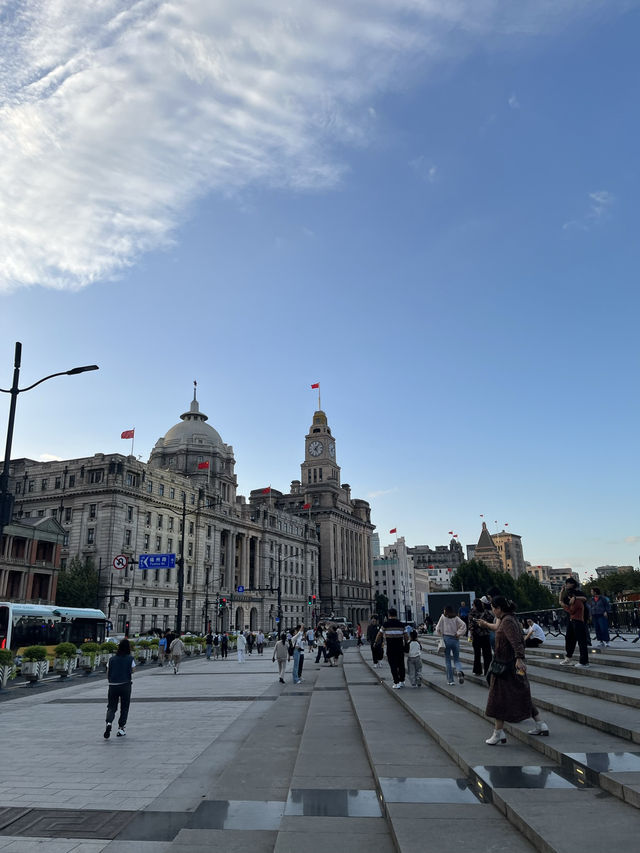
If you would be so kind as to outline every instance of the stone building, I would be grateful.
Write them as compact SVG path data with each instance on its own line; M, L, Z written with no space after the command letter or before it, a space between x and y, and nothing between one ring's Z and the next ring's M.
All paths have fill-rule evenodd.
M400 619L406 621L415 620L417 611L414 568L413 559L406 546L404 537L398 537L395 543L384 547L384 556L374 558L373 565L373 583L374 593L379 593L386 596L390 606L396 609Z
M0 551L0 600L24 601L39 604L52 604L55 600L57 578L61 557L61 550L65 532L56 519L50 516L38 516L18 519L14 518L11 523L4 527Z
M233 450L206 421L195 396L188 411L155 445L147 464L127 455L98 453L91 457L49 463L20 458L11 462L11 477L16 500L14 514L21 520L54 518L65 531L60 556L62 567L72 556L91 557L100 575L100 603L118 633L174 628L177 618L179 568L142 569L136 564L140 554L184 554L183 631L201 632L210 625L215 629L244 628L270 630L310 620L309 597L318 593L319 539L315 523L271 504L257 508L238 495ZM128 560L126 568L114 569L114 560L121 554Z
M420 545L408 548L408 552L413 558L414 568L428 575L431 591L444 591L450 589L451 579L464 559L463 547L456 538L452 538L448 546L444 545L433 548L427 545Z
M324 411L318 409L313 416L313 421L305 438L305 457L302 463L300 480L293 480L288 495L271 489L269 496L253 490L250 500L253 507L262 507L271 501L275 506L294 514L317 530L319 541L318 594L314 604L318 617L325 615L343 616L354 624L366 621L372 611L372 559L371 536L375 526L371 524L369 503L363 500L352 498L350 486L341 482L341 469L337 462L336 442Z
M526 573L526 568L523 553L522 540L519 535L508 532L504 530L492 535L492 539L499 553L504 571L508 572L515 579Z
M504 569L500 553L489 531L485 522L483 522L480 536L474 552L474 559L483 562L487 567L493 571L503 571Z

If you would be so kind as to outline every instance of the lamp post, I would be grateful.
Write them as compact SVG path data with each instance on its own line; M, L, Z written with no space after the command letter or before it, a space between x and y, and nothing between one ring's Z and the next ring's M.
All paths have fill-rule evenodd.
M13 381L10 389L0 389L1 392L11 394L3 470L0 476L0 548L4 526L10 522L12 517L13 497L9 491L9 472L16 406L18 394L32 389L38 385L52 378L63 375L74 375L85 372L99 369L98 365L90 365L73 368L69 370L55 373L44 377L31 385L24 388L19 388L22 347L21 342L16 342L15 347Z

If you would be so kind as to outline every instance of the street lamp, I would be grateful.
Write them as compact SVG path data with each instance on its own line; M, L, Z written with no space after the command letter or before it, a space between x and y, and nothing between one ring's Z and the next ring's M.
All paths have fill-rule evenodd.
M54 377L64 375L74 375L85 372L99 369L98 365L90 365L73 368L69 370L55 373L44 377L31 385L21 389L18 387L20 374L22 346L21 342L16 342L15 347L13 382L10 389L0 389L1 392L11 394L3 470L0 476L0 548L4 526L10 523L12 515L13 497L9 491L9 471L17 398L18 394L32 389L38 385Z

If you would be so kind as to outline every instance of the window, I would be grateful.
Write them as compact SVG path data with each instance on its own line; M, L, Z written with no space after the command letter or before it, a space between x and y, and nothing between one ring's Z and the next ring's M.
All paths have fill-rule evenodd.
M151 518L152 516L151 512L147 512L146 515L146 525L148 528L151 524Z
M87 544L90 545L94 544L95 538L95 528L91 527L87 529Z
M147 551L149 550L150 542L150 538L149 534L145 534L144 537L144 550Z
M150 495L153 491L153 485L152 481L149 481L147 484L147 491Z
M65 522L71 522L72 520L73 509L69 507L65 509Z
M175 490L174 488L170 488L170 492L169 495L171 499L175 499Z
M131 544L131 532L130 528L125 530L124 542L125 546L130 546Z
M155 539L156 545L156 552L160 552L161 550L161 538L160 536L156 536L156 541Z
M28 483L28 491L29 493L33 492L34 488L34 481L32 480L31 479Z
M164 496L165 490L165 488L163 484L160 484L158 490L158 492L160 496Z
M89 472L89 483L94 484L99 483L103 481L103 477L104 471L103 469L97 469Z
M188 544L188 556L191 557L193 556L193 544L194 543L190 542Z
M205 550L205 556L206 560L210 560L211 558L211 547L210 545L206 545Z
M95 504L90 504L89 511L89 518L93 519L96 517L96 513L97 505Z
M207 530L207 538L211 538L212 532L212 526L210 525L208 525Z
M134 510L133 506L128 506L127 509L127 521L131 522L133 519L133 512Z
M168 527L169 531L173 531L174 529L174 519L173 517L169 517L168 520Z
M162 530L163 526L163 516L162 514L158 514L157 519L157 528Z
M191 583L192 570L191 567L188 567L187 572L187 577L186 582L189 586ZM190 607L190 604L186 605Z
M195 504L195 496L196 495L192 494L190 499L190 503L193 504Z
M74 487L75 485L75 481L76 479L75 474L71 474L69 477L69 487Z
M61 488L61 477L57 476L59 477L55 477L55 484L54 488L57 489Z
M167 548L169 553L173 553L173 539L171 538L170 537L167 541Z
M140 632L142 632L144 631L145 623L145 615L143 614L140 619Z
M146 597L142 597L141 606L144 607L146 606L147 602L147 601Z
M157 614L156 616L155 614L151 616L151 626L152 630L157 628Z
M63 541L63 545L65 548L68 547L69 543L69 534L68 532L64 534Z
M166 599L165 597L164 602L164 606L165 608L169 608L171 606L170 601L170 599Z
M39 518L40 517L44 517L44 510L39 510L37 514Z
M139 486L139 475L132 472L127 472L125 480L127 486L135 487Z
M48 486L48 479L44 478L41 482L41 489L42 491L47 490Z
M190 521L192 522L189 522L189 534L192 535L193 535L194 531L194 522Z

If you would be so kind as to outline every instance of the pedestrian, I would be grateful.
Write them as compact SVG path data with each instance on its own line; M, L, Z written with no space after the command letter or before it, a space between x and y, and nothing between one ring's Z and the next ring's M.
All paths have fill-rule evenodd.
M327 663L328 659L326 644L326 634L322 625L318 625L314 635L317 652L315 662L316 664L320 662L320 658L322 655L324 663Z
M378 645L385 641L387 652L387 658L394 684L393 689L405 688L405 665L404 660L405 646L408 642L408 635L405 625L397 617L397 612L396 608L389 608L387 618L383 623L375 640Z
M219 659L220 655L220 636L217 632L213 638L213 643L214 659Z
M360 623L358 623L356 631L357 642L357 646L362 646L363 644L363 635L362 628Z
M257 653L262 656L265 642L265 635L260 628L256 637L256 641Z
M205 641L206 645L205 649L206 655L206 660L211 660L211 658L213 647L213 636L210 630L206 636Z
M228 651L229 639L227 632L223 632L221 638L220 643L221 653L222 659L227 659L228 655Z
M340 655L342 654L341 646L338 637L338 633L334 625L330 625L327 631L325 639L327 654L330 666L334 666L338 665Z
M169 651L173 665L173 670L174 674L178 674L181 660L183 655L186 653L186 648L184 643L179 636L173 639L169 647Z
M250 631L246 637L247 645L247 651L250 656L252 653L255 641L255 635Z
M378 620L376 616L372 616L369 624L367 628L367 640L370 646L372 654L372 659L374 668L378 669L382 666L383 652L383 648L382 643L377 644L376 640L378 636L379 630Z
M245 652L247 644L247 641L242 631L238 631L237 636L236 645L237 643L237 658L239 663L245 663Z
M421 675L422 671L421 646L418 640L418 636L417 631L412 630L410 634L410 640L407 661L407 672L411 685L415 688L420 688L422 685Z
M527 626L524 632L524 643L526 648L535 648L541 646L545 639L545 635L543 630L539 624L532 619L529 618L525 621Z
M465 600L460 601L460 606L458 610L458 615L461 620L468 626L468 622L470 609Z
M284 684L285 680L284 676L286 671L286 666L288 658L288 646L285 632L284 634L283 632L275 644L273 652L272 661L278 663L279 681L280 683Z
M292 678L294 685L303 681L301 676L304 662L304 654L306 637L303 625L297 625L295 633L291 641L294 649L293 656L293 663Z
M585 623L585 610L586 596L583 591L579 589L577 582L574 577L568 577L565 582L559 594L559 602L568 615L569 620L565 637L565 658L561 661L561 665L573 665L578 668L589 668L587 631ZM572 657L577 643L580 655L579 663L573 664Z
M167 638L166 634L159 639L158 653L158 666L163 667L166 655L167 649Z
M486 675L489 669L492 657L492 651L490 637L491 631L479 624L480 620L493 622L493 615L488 620L484 604L481 599L475 598L470 609L468 627L474 653L473 673L476 675Z
M537 709L532 702L529 683L526 674L525 649L522 629L514 614L515 604L502 596L495 596L492 600L492 612L498 622L495 637L495 657L492 662L489 674L489 693L485 713L495 720L493 733L485 742L490 745L506 743L506 737L503 727L505 722L520 722L532 717L535 722L535 728L528 734L548 736L549 729L546 723L541 720Z
M131 696L132 680L132 673L135 666L135 661L131 651L130 641L126 638L120 641L116 653L109 660L107 668L108 684L108 700L104 736L105 740L110 737L112 725L119 702L120 708L117 736L122 737L126 735L125 729L128 717Z
M599 587L593 586L591 589L590 611L599 647L604 648L609 646L610 639L609 630L609 614L611 611L611 606L609 598L602 594Z
M454 673L451 661L452 657L460 685L464 683L464 677L459 658L459 639L467 633L467 626L463 620L455 614L453 607L447 605L436 626L435 633L443 638L447 681L450 686L454 684Z

